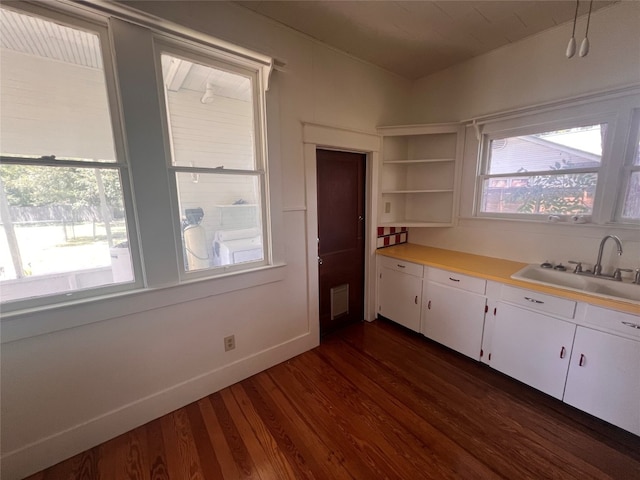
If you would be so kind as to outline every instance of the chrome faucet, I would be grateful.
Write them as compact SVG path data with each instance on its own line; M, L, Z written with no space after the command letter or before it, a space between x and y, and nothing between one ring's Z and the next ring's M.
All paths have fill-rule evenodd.
M602 276L602 265L601 263L602 259L603 251L606 241L610 238L616 242L617 246L617 252L619 256L623 253L621 240L617 236L613 235L606 235L602 240L600 244L597 259L593 269L593 276Z

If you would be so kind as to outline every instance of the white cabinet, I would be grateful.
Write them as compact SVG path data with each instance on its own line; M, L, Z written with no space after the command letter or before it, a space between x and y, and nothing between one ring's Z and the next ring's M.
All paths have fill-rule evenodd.
M486 280L436 269L428 268L423 289L423 310L421 332L425 336L474 359L479 360L481 350L486 300L484 296Z
M409 126L380 127L378 131L383 137L382 166L380 176L379 226L448 226L453 224L453 215L456 199L455 191L459 158L461 154L464 130L458 123Z
M423 266L409 262L381 256L379 260L378 287L378 314L383 316L414 331L419 332L420 328L420 310L422 291Z
M565 391L564 402L640 436L640 342L638 341L578 326Z
M498 303L493 332L490 366L558 399L562 399L569 362L575 329L575 325L543 314L504 303Z
M378 259L378 308L379 314L465 355L488 364L493 368L575 407L640 436L640 317L558 297L400 260L380 255Z

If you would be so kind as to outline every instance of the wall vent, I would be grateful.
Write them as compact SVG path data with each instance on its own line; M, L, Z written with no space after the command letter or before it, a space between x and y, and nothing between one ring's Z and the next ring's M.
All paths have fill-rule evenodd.
M343 284L330 289L331 301L331 320L347 314L349 313L349 284Z

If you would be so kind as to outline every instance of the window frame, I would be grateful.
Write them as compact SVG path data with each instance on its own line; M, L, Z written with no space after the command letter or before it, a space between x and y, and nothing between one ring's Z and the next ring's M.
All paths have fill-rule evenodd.
M55 159L13 156L1 158L3 164L52 167L57 168L87 168L103 170L116 170L119 174L121 185L132 270L134 278L132 282L115 283L89 288L2 302L2 314L40 308L55 307L62 304L129 292L143 287L143 275L139 252L139 246L130 167L127 159L119 94L116 81L114 59L107 20L96 16L80 16L38 5L9 3L3 3L2 8L13 11L19 14L31 16L97 35L99 40L110 125L115 157L113 162L83 160Z
M156 33L153 37L154 57L159 100L161 107L161 118L166 156L165 163L168 174L171 199L171 213L174 227L179 283L202 279L213 278L232 273L250 272L273 264L273 254L271 246L271 235L270 208L268 189L269 181L266 136L266 73L263 64L239 57L234 57L199 44ZM253 112L253 146L255 165L254 169L220 169L213 167L173 165L174 151L171 130L169 106L164 85L161 57L164 53L194 63L247 77L251 80ZM185 262L182 235L180 228L181 215L176 173L206 174L211 175L252 176L259 178L260 196L260 224L262 235L263 260L216 266L198 270L189 271L184 268Z
M483 212L481 208L484 190L484 182L493 178L532 177L541 176L560 176L569 174L594 173L598 176L594 197L594 211L601 188L601 172L607 157L610 153L612 138L608 131L616 119L610 115L582 117L556 120L539 124L521 126L482 135L480 151L480 168L476 180L476 215L481 218L499 218L536 221L547 220L550 214ZM591 168L579 168L568 170L543 170L519 173L491 174L487 173L490 165L491 157L491 141L522 136L531 135L571 128L576 128L598 124L607 124L607 132L603 146L600 166ZM566 219L572 216L572 214L555 214L551 215ZM587 221L591 221L594 212L581 216Z
M468 210L472 218L530 222L587 225L606 225L619 226L630 225L628 221L620 221L620 191L624 185L624 160L628 158L629 132L633 112L640 108L640 88L627 88L619 91L605 92L523 109L489 116L469 121L469 126L475 129L477 140L475 153L476 167L473 182L473 195L468 198ZM488 168L490 140L544 132L574 127L607 123L607 133L603 147L594 199L592 215L584 215L576 222L571 215L555 215L551 221L548 214L504 213L481 212L484 179L492 177L486 174ZM531 172L536 175L549 174L549 171ZM577 169L565 173L581 172ZM555 175L559 175L558 171L550 171Z
M278 174L281 169L277 158L273 166L266 155L269 150L279 151L277 143L269 147L267 141L267 116L275 120L274 111L268 112L266 94L274 64L273 58L170 22L158 22L119 5L34 4L8 1L2 7L76 28L83 28L99 35L116 159L120 169L132 264L136 282L79 291L56 298L49 296L36 297L27 301L4 302L0 314L3 330L10 329L11 333L3 335L2 342L145 311L160 305L171 305L280 281L285 278L284 239L277 229L282 223L279 194L273 195L271 182L280 183L269 176L269 170ZM156 39L221 62L255 70L257 78L252 87L261 93L254 97L254 126L260 125L260 138L256 152L264 166L261 188L264 262L243 264L238 268L221 269L213 274L210 269L199 275L182 275L180 230L174 219L179 217L177 198L170 188L169 155L163 125L163 83L158 78ZM99 167L114 168L115 163L102 162ZM150 189L159 191L152 196L145 192ZM148 91L140 91L142 84L149 86ZM154 169L151 177L146 173L148 168Z
M623 217L623 212L627 194L630 187L632 174L637 171L640 176L640 161L637 166L633 164L636 156L640 155L640 107L633 109L629 132L629 136L624 157L625 161L622 171L622 176L623 180L620 186L615 215L615 222L622 224L640 225L640 217L636 218Z

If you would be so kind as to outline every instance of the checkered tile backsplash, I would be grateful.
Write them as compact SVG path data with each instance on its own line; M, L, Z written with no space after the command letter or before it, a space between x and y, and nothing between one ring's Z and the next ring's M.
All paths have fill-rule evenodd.
M408 239L408 231L407 227L377 227L377 248L382 248L403 243L407 243Z

